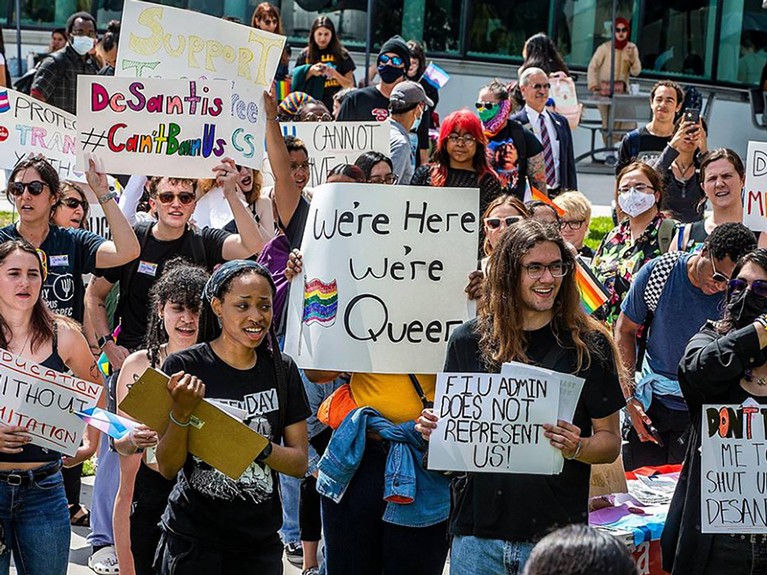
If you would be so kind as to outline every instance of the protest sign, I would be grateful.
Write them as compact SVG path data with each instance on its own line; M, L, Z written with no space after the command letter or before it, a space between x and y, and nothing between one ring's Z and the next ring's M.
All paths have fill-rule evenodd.
M103 388L100 384L85 381L29 361L0 348L0 425L13 425L25 427L35 445L71 456L77 452L86 424L74 413L93 407L97 404Z
M22 159L31 154L42 154L57 170L61 178L66 179L75 176L76 124L74 115L35 99L30 96L11 89L0 88L0 168L11 169Z
M86 171L89 154L99 158L99 169L111 173L132 174L140 164L142 172L159 176L205 178L213 177L212 168L221 163L222 159L233 154L230 138L231 117L228 113L231 95L229 82L216 80L194 80L136 79L97 76L78 76L78 125L77 166L82 171Z
M310 176L308 186L312 187L325 183L330 169L339 164L354 164L358 156L367 151L376 151L390 157L390 121L380 122L375 121L361 122L284 122L280 124L284 135L291 135L302 140L306 146L311 165Z
M233 144L232 156L238 164L260 169L263 156L265 117L263 110L263 91L270 89L285 43L285 37L269 33L198 12L132 0L125 0L121 24L122 34L115 75L137 78L157 77L162 78L217 79L230 81L231 99L228 109L232 115L231 132L226 138Z
M507 374L475 374L439 373L437 377L434 409L440 420L430 439L428 460L430 469L456 471L549 474L559 473L563 460L561 452L552 446L544 435L543 423L555 424L559 407L559 374L543 369L517 363Z
M767 231L767 142L761 142L749 141L746 163L746 174L743 200L744 208L743 224L753 231Z
M767 446L765 430L767 426L767 408L749 400L742 405L703 405L701 419L701 532L706 533L767 533Z
M464 291L469 273L476 269L478 190L364 184L326 184L315 189L302 242L304 276L293 279L290 292L285 350L303 368L339 371L385 373L435 373L441 369L448 339L453 330L473 315L473 308Z

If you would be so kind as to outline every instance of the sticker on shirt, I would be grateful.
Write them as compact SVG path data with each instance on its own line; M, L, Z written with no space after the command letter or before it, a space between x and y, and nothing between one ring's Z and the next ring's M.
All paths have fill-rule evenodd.
M138 273L148 275L154 277L156 276L158 264L144 261L140 261L138 269Z
M53 267L61 266L65 267L69 267L69 263L68 254L62 255L50 255L50 266Z

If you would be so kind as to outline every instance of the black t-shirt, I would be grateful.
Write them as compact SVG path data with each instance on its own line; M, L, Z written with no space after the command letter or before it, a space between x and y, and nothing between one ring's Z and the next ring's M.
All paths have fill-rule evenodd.
M106 240L102 237L87 230L59 227L51 224L48 235L39 248L45 253L48 273L42 289L42 295L52 312L72 318L82 323L84 315L84 297L85 289L82 276L94 272L96 268L96 254L101 244ZM0 229L0 242L19 239L23 239L14 225L10 225Z
M162 521L164 527L178 536L220 549L247 550L260 541L276 533L282 525L282 513L278 489L278 475L265 464L252 463L236 482L189 453L179 473ZM216 356L209 343L201 343L169 356L164 363L162 371L167 374L183 371L198 377L206 386L205 397L212 402L232 406L247 412L244 423L271 440L279 441L283 434L280 424L278 393L273 359L270 351L258 350L257 364L249 370L235 369ZM283 354L282 359L286 373L287 405L283 406L286 427L306 419L311 414L297 367L289 357Z
M339 57L328 49L319 51L320 62L333 67L343 76L349 72L355 70L356 66L348 53L344 52L343 57ZM326 78L324 85L324 90L322 100L326 107L331 111L333 110L333 96L342 89L338 81L332 78ZM296 62L296 66L304 65L309 63L313 64L318 62L308 62L308 50L306 47L298 56Z
M451 529L454 534L513 541L534 541L555 527L576 523L587 523L590 465L566 459L562 473L550 476L542 475L486 473L469 474L466 486L461 492L455 504ZM599 348L607 359L600 359L593 354L590 367L576 371L577 356L574 348L569 348L551 369L574 374L586 380L577 406L573 423L580 428L582 437L591 436L591 419L604 418L618 411L624 403L610 346L605 337L595 331L586 335L586 341L592 341L592 348ZM488 371L481 357L479 349L479 336L476 332L477 319L473 319L456 329L449 340L444 372L462 372L483 373ZM527 341L526 352L532 364L540 364L552 347L558 345L550 324L538 330L526 333Z
M302 195L290 221L284 231L290 243L291 249L300 248L306 224L309 214L310 204Z
M375 85L371 85L351 92L344 100L339 111L337 121L385 121L389 116L389 99L381 93Z
M532 157L543 152L543 146L534 134L529 130L524 128L520 122L509 119L505 127L500 130L495 136L491 137L487 152L489 160L498 177L505 192L513 194L520 199L524 200L527 178L527 172L528 158ZM517 140L524 137L524 141L521 145ZM516 154L516 161L513 160Z
M120 283L120 303L115 313L115 325L120 324L121 328L117 343L129 349L138 349L143 343L149 319L155 312L149 308L149 292L154 283L161 275L167 261L179 256L184 257L192 262L203 266L211 273L215 266L223 262L222 250L224 241L230 234L222 230L211 228L204 228L198 232L187 230L178 240L166 241L157 240L150 232L143 244L139 258L117 268L98 270L97 273L112 283ZM142 235L141 224L134 227L139 237Z
M502 193L501 185L497 177L489 172L480 177L478 172L460 169L448 168L446 178L445 187L463 188L479 188L480 194L480 200L478 218L478 222L484 213L489 203ZM425 164L416 168L410 185L423 186L432 186L432 165Z
M639 134L638 139L638 147L636 142L638 138L630 133L625 135L621 141L618 152L618 159L615 170L616 175L620 173L621 169L634 160L638 160L648 163L657 159L666 146L671 141L672 136L658 136L651 134L647 129L645 125L638 129Z

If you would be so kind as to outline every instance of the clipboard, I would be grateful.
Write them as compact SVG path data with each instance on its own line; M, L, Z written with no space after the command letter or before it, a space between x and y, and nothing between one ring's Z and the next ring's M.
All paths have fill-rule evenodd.
M269 440L211 403L204 400L194 409L188 436L188 451L236 481L267 445ZM169 414L173 404L172 396L166 387L170 377L159 370L149 367L133 385L127 395L119 405L121 410L153 430L163 434L169 424Z

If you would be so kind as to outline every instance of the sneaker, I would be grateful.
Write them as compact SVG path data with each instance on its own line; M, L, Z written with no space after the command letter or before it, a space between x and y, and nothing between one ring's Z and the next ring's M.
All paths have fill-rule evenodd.
M319 567L315 566L316 567L311 567L306 569L302 571L302 575L319 575L320 571L319 572Z
M301 567L303 563L303 551L302 546L300 542L288 543L290 544L285 545L285 554L288 561L293 565Z
M91 555L88 560L88 564L89 568L99 575L119 575L119 568L115 550L113 546L108 546L100 549Z

